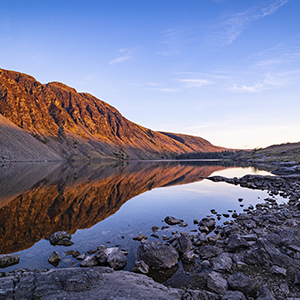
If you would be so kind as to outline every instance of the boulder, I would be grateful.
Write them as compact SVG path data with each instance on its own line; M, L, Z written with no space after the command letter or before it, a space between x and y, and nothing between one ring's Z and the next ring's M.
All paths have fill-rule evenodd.
M177 264L179 257L178 253L175 248L160 241L151 242L147 240L143 244L139 246L136 256L137 260L141 260L145 262L149 267L157 269L161 268L164 269L171 268Z
M199 226L204 226L208 228L210 228L215 227L216 223L215 219L213 218L203 218L201 221L200 219Z
M233 290L237 290L242 292L245 294L249 294L254 288L254 286L250 278L246 275L242 273L235 273L231 275L230 275L227 280L229 285Z
M176 217L168 216L163 220L169 225L176 225L181 223L185 220L174 218Z
M118 270L122 269L126 266L127 262L127 259L123 252L118 248L116 247L114 248L107 248L105 251L107 255L107 261L108 265L114 269L114 270Z
M0 255L0 268L4 268L12 265L20 263L19 262L20 256L15 254L8 254L6 255Z
M50 256L48 260L49 263L56 267L59 263L61 260L61 258L59 254L57 253L59 252L53 251Z
M226 281L220 273L214 271L209 274L208 273L207 282L207 287L212 291L219 294L224 294L226 291L228 287L227 281Z

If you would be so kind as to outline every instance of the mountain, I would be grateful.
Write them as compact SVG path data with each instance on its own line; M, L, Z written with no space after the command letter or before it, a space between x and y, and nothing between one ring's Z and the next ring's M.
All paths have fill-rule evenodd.
M215 146L203 138L186 135L153 131L132 122L123 117L117 109L87 93L79 93L74 89L58 82L43 84L37 81L31 76L17 72L0 69L0 114L28 133L53 151L59 156L68 159L114 158L131 159L152 159L169 158L181 153L198 151L215 152L224 150L224 148Z

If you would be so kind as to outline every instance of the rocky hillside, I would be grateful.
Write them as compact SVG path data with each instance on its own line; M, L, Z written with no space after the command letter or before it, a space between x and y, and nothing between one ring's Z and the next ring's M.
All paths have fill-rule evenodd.
M33 136L43 144L65 158L79 159L100 158L106 158L110 157L125 159L169 158L181 153L200 151L211 152L221 151L225 148L215 146L202 138L179 134L158 132L145 128L127 120L115 108L87 93L79 93L74 89L58 82L54 82L44 85L37 81L31 76L17 72L0 69L0 114Z

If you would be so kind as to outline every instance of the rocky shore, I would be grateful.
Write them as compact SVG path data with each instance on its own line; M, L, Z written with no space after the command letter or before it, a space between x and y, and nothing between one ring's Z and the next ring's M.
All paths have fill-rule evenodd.
M141 242L136 255L136 263L133 272L119 271L127 262L124 253L117 248L108 248L101 246L82 261L82 268L31 271L25 270L18 270L8 273L0 273L0 299L162 299L220 299L224 300L253 299L261 300L286 299L300 299L300 176L297 172L297 168L293 167L292 173L282 169L283 176L269 176L247 175L241 178L209 177L208 180L225 182L247 188L267 190L270 196L255 206L245 207L243 213L231 213L232 219L222 226L216 226L216 219L220 215L212 208L212 215L193 222L198 225L198 232L176 232L176 226L185 227L185 221L171 216L165 218L166 225L175 227L172 236L163 236L163 241L150 241L143 235L134 238ZM192 278L190 286L185 289L170 288L154 281L151 277L154 271L162 273L175 267L179 261ZM275 198L276 194L286 198L286 203L278 204ZM157 228L153 227L154 235ZM135 274L136 272L150 275Z

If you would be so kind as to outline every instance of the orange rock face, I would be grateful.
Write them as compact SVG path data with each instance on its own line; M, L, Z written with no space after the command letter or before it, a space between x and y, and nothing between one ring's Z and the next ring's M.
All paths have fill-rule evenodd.
M124 118L115 108L87 93L77 93L76 90L58 82L49 83L45 85L38 82L31 76L17 72L0 69L0 113L6 118L39 140L65 158L80 159L101 158L136 159L140 158L145 159L168 158L177 154L196 151L221 151L225 148L215 146L202 138L179 134L156 132L138 125Z

